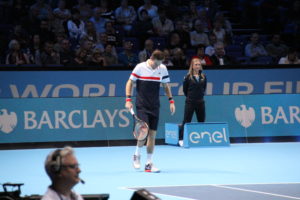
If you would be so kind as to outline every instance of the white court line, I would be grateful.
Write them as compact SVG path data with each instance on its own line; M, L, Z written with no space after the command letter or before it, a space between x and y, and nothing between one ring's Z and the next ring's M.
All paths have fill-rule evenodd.
M233 190L237 190L241 191L250 192L254 193L263 194L274 196L281 197L285 198L294 199L300 200L300 198L298 197L289 196L285 195L276 194L272 193L264 192L253 190L244 189L232 187L221 185L210 185L216 187L229 189Z

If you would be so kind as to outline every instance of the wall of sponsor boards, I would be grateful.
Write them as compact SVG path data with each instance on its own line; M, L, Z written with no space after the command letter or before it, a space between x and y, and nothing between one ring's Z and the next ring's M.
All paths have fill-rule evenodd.
M57 141L119 140L133 139L131 133L132 127L130 115L124 107L124 98L125 84L131 71L0 71L0 143L40 142ZM252 69L250 70L207 70L208 83L206 100L207 116L207 122L228 122L230 137L292 136L300 136L300 69ZM171 117L167 98L161 92L161 115L157 138L164 138L164 123L180 123L182 120L184 101L182 94L182 80L186 70L170 70L171 84L177 107L176 114Z

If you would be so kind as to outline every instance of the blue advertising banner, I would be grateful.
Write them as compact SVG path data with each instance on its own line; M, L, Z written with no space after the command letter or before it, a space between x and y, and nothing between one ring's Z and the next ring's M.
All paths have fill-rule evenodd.
M102 97L100 98L15 98L0 99L0 143L46 142L61 141L82 141L105 140L121 140L134 139L132 135L132 117L128 111L124 108L124 97ZM206 122L228 122L230 137L253 137L276 136L300 136L300 94L274 94L272 95L231 95L209 96L205 96L206 106ZM175 97L176 109L175 115L170 115L168 99L163 95L161 99L160 122L159 124L157 138L162 140L165 136L165 123L181 123L183 119L183 111L185 98L182 96Z
M0 98L24 98L41 97L45 98L56 97L77 97L124 96L125 86L131 71L0 71ZM207 95L265 94L300 94L300 69L233 69L229 70L205 70L208 79L207 90ZM187 70L169 70L171 81L170 85L174 96L183 95L182 90L182 82ZM165 93L161 90L161 96Z

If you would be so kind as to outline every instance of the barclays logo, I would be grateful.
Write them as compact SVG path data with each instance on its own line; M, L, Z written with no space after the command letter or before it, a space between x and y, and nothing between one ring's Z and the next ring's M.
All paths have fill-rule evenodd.
M0 131L1 131L8 134L9 133L11 133L13 131L17 124L17 116L15 112L8 112L7 109L1 109L0 112Z
M251 126L255 119L255 112L253 108L253 107L246 108L246 105L240 105L240 107L237 107L235 110L235 116L236 120L240 123L240 125L246 128L247 128Z

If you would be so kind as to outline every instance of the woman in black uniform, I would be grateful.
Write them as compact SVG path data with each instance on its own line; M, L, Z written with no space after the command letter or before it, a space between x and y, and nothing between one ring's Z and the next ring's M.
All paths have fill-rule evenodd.
M196 113L197 121L200 122L204 122L205 120L205 107L204 96L206 88L207 82L206 76L202 73L203 67L202 69L201 60L197 57L193 57L191 61L190 66L188 73L185 77L183 83L183 91L186 98L184 112L184 117L182 125L179 136L179 145L182 146L183 142L182 143L183 137L183 128L185 123L187 123L191 122L194 112Z

